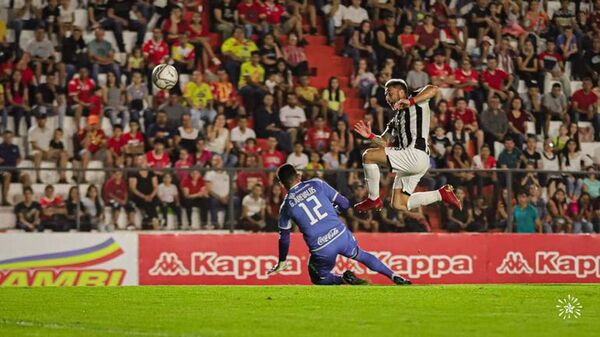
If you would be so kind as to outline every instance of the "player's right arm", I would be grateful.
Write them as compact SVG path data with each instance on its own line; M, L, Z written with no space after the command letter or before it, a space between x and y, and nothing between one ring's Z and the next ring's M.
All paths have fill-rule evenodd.
M362 120L361 120L354 125L354 131L363 137L369 139L372 145L382 148L386 147L391 137L391 136L388 132L389 127L380 135L375 135L371 130L371 122L366 123Z
M323 191L326 197L334 204L334 208L340 212L345 211L349 209L350 203L348 199L336 190L326 182L319 180L322 185Z

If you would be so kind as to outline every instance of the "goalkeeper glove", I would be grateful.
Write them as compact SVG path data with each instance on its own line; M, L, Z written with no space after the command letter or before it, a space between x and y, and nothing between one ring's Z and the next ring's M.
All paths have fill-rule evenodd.
M287 269L288 265L286 261L279 261L274 267L269 270L268 274L273 275L278 273L286 269Z

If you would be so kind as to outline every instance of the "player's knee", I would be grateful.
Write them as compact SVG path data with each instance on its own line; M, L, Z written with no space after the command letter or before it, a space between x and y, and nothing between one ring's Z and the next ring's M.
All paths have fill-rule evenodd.
M405 198L394 198L393 202L392 203L392 207L396 210L402 211L406 211L408 210L407 203L407 199Z
M371 164L376 163L375 158L375 153L376 149L367 149L363 154L362 159L363 157L363 164Z

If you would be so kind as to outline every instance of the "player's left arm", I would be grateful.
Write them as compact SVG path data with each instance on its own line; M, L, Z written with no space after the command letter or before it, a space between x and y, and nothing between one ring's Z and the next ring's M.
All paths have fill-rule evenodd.
M424 102L429 100L437 95L439 91L439 87L434 85L427 85L422 88L420 92L414 97L407 99L402 99L396 104L399 105L399 109L406 108L410 106Z
M280 215L278 224L279 230L279 241L278 245L279 249L279 257L278 262L269 272L269 274L276 274L286 269L287 267L287 256L289 251L290 239L290 233L292 226L292 221L287 212L285 200L281 207L280 211Z
M328 199L334 204L334 208L338 211L341 212L345 211L349 208L350 204L348 199L336 190L325 181L319 181L321 182L324 193Z

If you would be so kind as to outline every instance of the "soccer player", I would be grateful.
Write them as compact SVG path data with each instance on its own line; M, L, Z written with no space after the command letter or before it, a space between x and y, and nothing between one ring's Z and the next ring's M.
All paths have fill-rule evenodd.
M441 200L462 210L461 203L454 193L452 185L446 185L435 191L413 193L421 178L430 167L428 137L430 118L429 100L438 93L438 87L431 85L427 85L409 96L408 85L403 79L391 79L385 83L385 91L386 101L396 113L394 117L388 124L383 134L379 136L372 133L370 124L360 120L354 127L355 132L371 141L372 148L367 149L363 154L363 167L368 189L368 198L354 205L354 209L359 212L366 212L372 209L381 209L383 205L379 195L380 173L379 165L388 166L396 173L393 185L393 192L391 202L393 208L404 211L431 204Z
M298 226L311 253L308 265L309 273L312 283L322 285L334 285L345 284L359 285L368 283L355 276L353 272L347 269L342 276L332 273L338 254L365 264L368 268L386 276L399 285L408 285L412 283L398 275L394 274L389 268L373 255L360 249L355 238L342 221L338 218L337 213L346 210L349 206L349 201L324 181L317 179L313 179L302 182L299 174L291 164L285 164L279 167L277 174L279 181L288 191L281 205L279 221L280 236L279 241L279 263L269 272L274 275L287 267L286 260L290 242L290 232L292 225L292 220Z

